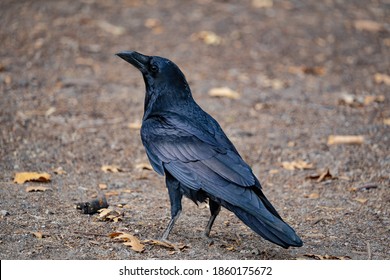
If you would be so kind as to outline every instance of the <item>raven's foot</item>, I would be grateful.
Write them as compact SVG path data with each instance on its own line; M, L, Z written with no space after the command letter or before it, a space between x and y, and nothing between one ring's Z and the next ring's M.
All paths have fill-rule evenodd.
M208 243L208 246L210 246L214 244L214 240L211 236L210 238L210 232L206 230L206 232L205 230L202 236Z

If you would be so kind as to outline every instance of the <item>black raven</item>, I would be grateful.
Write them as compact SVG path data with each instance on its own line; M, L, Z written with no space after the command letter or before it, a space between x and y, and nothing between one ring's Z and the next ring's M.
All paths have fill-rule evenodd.
M282 219L263 193L260 183L250 168L243 160L234 146L224 133L217 121L199 107L193 98L189 86L183 73L171 60L156 56L147 56L134 51L124 51L116 55L128 62L141 71L145 83L146 91L141 132L141 138L150 162L156 172L161 175L165 175L171 206L171 219L161 238L166 240L180 214L182 208L181 201L183 195L195 202L204 202L208 199L211 215L205 230L205 235L209 236L213 224L222 206L233 212L243 222L262 237L285 248L292 246L302 246L302 242L293 229L286 223Z

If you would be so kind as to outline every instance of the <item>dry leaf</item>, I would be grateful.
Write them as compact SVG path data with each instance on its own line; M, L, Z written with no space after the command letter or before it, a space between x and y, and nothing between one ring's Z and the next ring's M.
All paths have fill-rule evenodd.
M50 236L47 234L45 234L41 232L31 232L31 234L33 234L36 238L40 239Z
M364 105L368 105L375 102L380 103L385 101L385 96L383 95L377 95L379 96L372 95L368 95L370 96L365 96L364 101Z
M48 117L54 113L56 112L56 108L54 107L50 107L45 113L45 117L47 118Z
M286 83L283 81L279 79L272 79L265 76L259 79L261 82L262 86L267 88L271 88L275 90L279 90L284 88L286 87Z
M181 243L177 244L169 243L171 242L165 241L152 239L150 240L144 240L141 242L146 243L151 245L160 246L166 248L175 250L177 251L182 250L189 247L186 245Z
M255 110L258 111L262 110L268 107L268 106L267 104L258 102L258 103L255 104L254 107Z
M102 184L104 183L98 185L98 186L100 190L106 190L108 188L107 184Z
M269 172L269 174L275 174L279 173L279 170L275 169L271 169Z
M116 173L124 171L118 166L116 165L103 165L101 168L101 170L105 172L109 172Z
M353 107L361 107L364 103L364 99L361 97L355 96L355 95L343 92L340 95L338 102L341 105L347 105Z
M328 141L327 143L328 145L343 144L363 144L365 140L363 135L331 135L328 137Z
M234 245L229 245L225 248L229 251L235 251L235 249Z
M295 147L296 145L296 143L292 141L289 141L287 144L288 147Z
M105 217L112 211L113 211L112 209L104 208L98 210L99 214L100 219L101 218Z
M390 125L390 118L387 118L383 120L383 124L388 125Z
M321 182L323 181L337 179L337 177L334 177L330 172L328 167L323 173L319 174L310 175L305 178L308 179L316 179L317 182Z
M126 32L124 27L114 25L106 21L101 20L96 22L98 27L99 27L103 30L114 35L121 35Z
M113 239L122 241L124 245L132 247L131 248L131 249L137 252L143 252L144 250L144 246L137 237L134 236L128 233L122 232L114 232L110 234L109 233L109 237L113 238Z
M210 96L215 97L224 97L232 99L238 99L240 98L240 94L237 92L227 87L220 87L218 88L214 88L210 89L209 94Z
M384 28L383 24L374 21L368 20L355 20L354 22L354 26L357 30L362 31L376 32L380 31Z
M308 195L306 195L304 196L310 199L318 199L320 197L319 193L313 192L315 193L311 193Z
M26 187L26 192L43 192L49 190L51 190L51 188L43 186L28 186L30 187Z
M365 198L356 198L353 200L360 202L358 203L364 204L369 200Z
M312 169L314 168L313 164L306 162L302 160L298 160L298 161L287 162L287 161L282 162L282 167L288 170L294 170L298 169L301 170Z
M38 182L42 182L47 183L45 182L50 182L51 178L50 174L46 173L28 172L21 172L15 174L14 182L18 184L22 184L28 181Z
M135 129L137 130L141 129L142 125L142 123L137 121L138 122L135 122L129 123L128 127L131 129Z
M106 197L117 196L120 194L118 191L114 190L110 191L105 192L105 195Z
M59 168L53 169L53 172L58 175L63 175L67 174L66 171L64 171L62 167L57 167Z
M135 166L136 169L145 170L153 170L153 167L148 163L140 163Z
M43 238L43 233L41 232L31 232L36 238L41 239Z
M369 105L375 102L380 103L385 101L385 96L383 95L375 95L361 96L357 96L350 94L346 93L342 93L339 99L339 104L343 105L347 105L353 107L360 107Z
M123 215L124 214L116 210L105 208L98 210L99 214L99 220L104 221L110 221L117 222L122 220Z
M150 240L145 240L142 242L147 243L153 245L155 245L163 247L170 249L176 249L177 247L173 244L169 242L159 240L155 240L154 239Z
M201 31L192 35L191 36L192 39L197 39L202 40L205 44L210 45L219 45L223 42L222 38L213 32L209 31Z
M374 78L375 82L379 84L383 83L387 85L390 85L390 76L386 74L376 73L374 76Z
M271 8L273 5L273 0L252 0L252 6L255 8Z
M161 34L163 32L163 28L159 19L151 18L147 18L144 24L146 28L152 29L152 30L154 34Z

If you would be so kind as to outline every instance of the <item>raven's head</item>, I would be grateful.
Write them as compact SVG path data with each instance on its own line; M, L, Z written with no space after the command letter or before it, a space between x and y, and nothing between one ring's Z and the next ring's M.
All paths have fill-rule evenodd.
M147 56L139 53L135 51L125 51L115 54L134 66L142 73L147 91L154 91L164 89L174 89L180 91L187 88L188 86L186 79L184 75L177 65L168 59L162 57L156 56Z
M144 79L146 90L144 109L144 118L147 118L151 114L169 110L172 111L182 108L193 101L190 89L184 75L177 65L168 59L157 56L147 56L134 51L126 51L117 53L118 56L134 66L142 73Z

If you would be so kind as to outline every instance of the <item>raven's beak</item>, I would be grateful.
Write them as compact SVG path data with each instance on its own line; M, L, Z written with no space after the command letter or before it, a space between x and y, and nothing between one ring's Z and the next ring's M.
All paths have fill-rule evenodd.
M124 60L131 64L142 72L144 71L142 70L146 70L146 67L150 59L150 57L139 53L135 51L124 51L116 54L118 56Z

